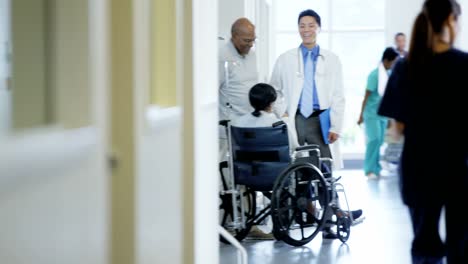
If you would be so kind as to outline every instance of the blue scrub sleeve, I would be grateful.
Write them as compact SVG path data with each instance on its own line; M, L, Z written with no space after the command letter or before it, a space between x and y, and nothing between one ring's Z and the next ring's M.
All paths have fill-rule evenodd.
M370 91L371 92L377 91L378 87L378 70L376 69L371 72L368 77L366 90Z

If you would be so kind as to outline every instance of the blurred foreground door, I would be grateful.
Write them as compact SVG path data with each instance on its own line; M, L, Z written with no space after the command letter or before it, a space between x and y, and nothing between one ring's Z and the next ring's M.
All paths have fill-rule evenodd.
M106 0L83 1L41 0L36 1L15 0L0 0L0 5L4 6L7 1L15 8L13 13L32 10L31 6L40 5L47 12L43 20L47 29L47 49L45 53L46 86L54 94L46 101L54 106L48 110L50 124L15 131L6 136L0 136L0 264L108 264L108 174L105 161L106 123L107 51ZM13 106L12 111L21 110L23 115L33 115L31 103ZM28 101L27 96L34 93L35 86L24 86L18 102ZM13 18L17 26L28 26L16 19L28 19L32 16L21 16ZM29 47L24 40L20 43L13 43L13 55L17 46ZM11 31L16 38L23 32ZM13 86L13 97L19 95ZM13 58L13 64L21 64Z
M9 84L9 71L10 67L9 52L10 41L9 32L9 27L8 0L0 0L0 136L5 135L9 132L11 125L11 94Z

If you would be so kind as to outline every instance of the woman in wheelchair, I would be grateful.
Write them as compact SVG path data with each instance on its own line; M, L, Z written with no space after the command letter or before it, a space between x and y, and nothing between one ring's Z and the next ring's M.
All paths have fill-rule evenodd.
M324 239L333 239L338 238L343 242L347 241L350 233L350 227L362 214L362 210L351 211L340 209L338 192L344 192L343 186L337 183L338 179L331 177L331 159L320 158L320 151L316 145L298 146L296 135L289 132L285 123L272 112L273 105L277 97L275 89L268 84L258 83L252 87L249 93L250 103L255 111L235 119L227 126L230 144L230 169L234 184L230 190L227 185L222 174L224 189L220 195L222 202L220 209L226 211L222 217L222 225L232 227L235 237L241 241L248 233L251 227L259 223L271 214L273 222L273 233L276 238L294 246L304 245L310 241L321 231ZM255 191L261 191L271 200L271 204L257 214L255 206ZM232 223L226 221L230 216ZM336 232L331 229L336 225ZM236 223L238 219L242 220Z

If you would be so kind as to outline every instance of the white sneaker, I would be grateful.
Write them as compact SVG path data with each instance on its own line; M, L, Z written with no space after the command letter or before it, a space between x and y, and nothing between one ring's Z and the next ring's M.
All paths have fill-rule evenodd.
M263 231L255 225L251 227L251 229L246 238L248 239L257 240L275 240L275 239L272 233L267 233Z
M375 180L379 179L379 175L378 177L377 175L373 173L370 173L366 175L368 180Z

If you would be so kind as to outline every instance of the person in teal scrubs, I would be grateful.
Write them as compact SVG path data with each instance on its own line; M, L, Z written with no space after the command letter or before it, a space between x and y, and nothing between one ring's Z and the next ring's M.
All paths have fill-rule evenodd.
M364 164L364 169L366 176L370 179L374 179L379 176L382 169L380 162L380 148L384 142L386 129L387 129L387 119L384 117L377 114L378 108L380 104L381 97L385 88L386 81L390 73L392 67L399 55L397 51L391 47L389 47L384 50L381 61L381 64L369 74L364 98L362 104L360 116L359 115L358 125L364 122L366 138L366 148Z

